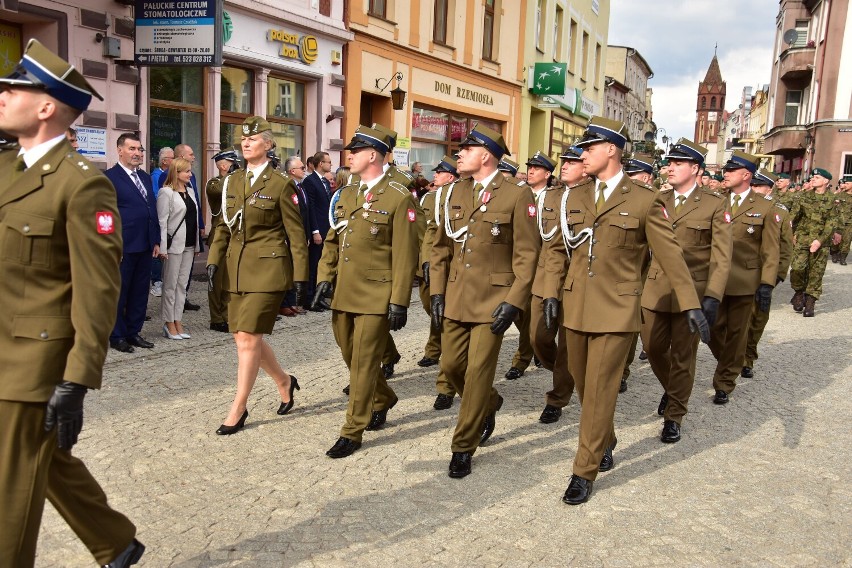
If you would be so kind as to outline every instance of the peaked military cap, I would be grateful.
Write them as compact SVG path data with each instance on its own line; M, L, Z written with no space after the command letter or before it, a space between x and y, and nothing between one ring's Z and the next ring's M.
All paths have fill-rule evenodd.
M95 90L75 67L52 52L37 40L31 39L26 46L24 54L14 71L4 78L0 79L0 83L40 89L61 102L77 110L87 110L93 96L103 101L102 96Z
M819 175L830 181L831 179L832 181L832 174L826 170L822 168L814 168L811 173L812 176Z
M432 171L437 172L446 172L458 177L459 175L457 171L457 162L454 158L444 155L442 159Z
M654 166L654 157L647 154L635 154L627 163L624 168L625 173L629 174L642 173L646 173L653 174Z
M498 171L510 173L514 177L517 173L519 168L519 164L508 158L504 157L498 162Z
M536 166L541 167L547 169L549 172L553 172L556 166L556 164L550 160L548 156L541 151L537 151L526 163L527 166Z
M397 132L377 123L373 123L372 126L373 129L383 134L385 143L386 143L391 151L393 150L397 143L398 134Z
M563 160L582 160L581 156L583 152L582 148L575 146L569 146L560 154L559 158Z
M259 116L250 116L243 121L242 128L242 136L248 136L255 135L265 131L271 131L271 126L265 119Z
M776 175L764 169L759 169L752 179L751 185L765 185L770 187L774 185L778 178Z
M723 170L727 170L746 169L753 174L757 171L760 159L754 155L739 151L734 151L728 161L723 167Z
M480 146L484 147L499 160L505 155L510 157L511 155L501 134L481 124L477 124L459 145L460 147L471 146Z
M582 139L575 145L583 148L590 145L602 142L610 142L623 149L630 140L625 124L623 122L594 115L591 119L585 131Z
M668 160L685 160L694 162L703 167L705 157L708 151L708 149L698 145L691 141L685 138L680 138L670 149L666 157Z
M233 148L231 148L221 151L213 156L213 161L216 162L220 160L227 160L233 162L239 161L239 158L236 152Z
M378 151L382 154L387 154L390 150L390 145L386 139L386 135L375 129L363 125L359 125L353 137L350 142L344 149L353 150L364 148L371 148Z

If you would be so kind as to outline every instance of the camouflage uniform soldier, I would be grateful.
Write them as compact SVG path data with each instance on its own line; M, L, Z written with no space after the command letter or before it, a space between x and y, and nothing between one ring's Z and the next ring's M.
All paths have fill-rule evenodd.
M840 213L841 217L841 223L839 228L841 229L841 240L837 248L837 252L835 262L839 262L843 266L847 265L846 259L850 249L850 243L852 240L852 174L845 174L839 183L841 193L835 194L837 199L841 201Z

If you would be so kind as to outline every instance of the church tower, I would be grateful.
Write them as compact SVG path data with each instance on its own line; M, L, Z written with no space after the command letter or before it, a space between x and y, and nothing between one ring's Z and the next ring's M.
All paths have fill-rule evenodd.
M699 83L696 108L696 117L694 139L697 144L704 145L717 142L718 133L723 124L723 115L725 107L726 85L722 78L717 57L715 53L703 81Z

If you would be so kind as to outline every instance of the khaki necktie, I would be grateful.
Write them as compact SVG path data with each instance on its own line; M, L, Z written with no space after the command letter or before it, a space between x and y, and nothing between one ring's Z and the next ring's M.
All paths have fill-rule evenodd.
M244 195L247 196L251 194L251 189L252 185L251 180L254 175L252 171L246 170L245 181Z
M686 197L682 195L678 195L676 198L675 214L679 214L686 199Z
M731 211L734 215L736 213L738 209L740 204L741 196L737 194L736 193L733 197L733 203Z
M482 189L483 191L484 187L481 183L475 183L474 188L474 206L478 205L481 199Z
M14 181L18 179L22 175L26 169L26 164L22 153L16 159L14 163L14 168L12 174L9 178L10 181Z
M598 196L596 202L596 212L600 212L603 208L605 204L605 198L604 193L607 187L605 183L601 182L598 189Z
M359 188L359 190L357 196L359 199L365 196L368 190L368 186L366 184L362 184Z

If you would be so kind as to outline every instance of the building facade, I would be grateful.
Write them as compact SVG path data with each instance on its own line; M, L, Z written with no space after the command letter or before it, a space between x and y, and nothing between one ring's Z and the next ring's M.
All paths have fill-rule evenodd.
M775 171L789 173L796 180L813 167L822 167L836 175L852 173L852 72L852 34L844 33L852 23L852 3L848 0L780 0L768 108L767 132L764 136L764 152L776 155Z
M525 3L506 0L484 0L480 2L465 2L461 0L349 0L346 19L354 37L344 51L346 84L343 107L343 140L351 137L359 124L381 123L397 131L399 136L395 161L400 168L407 168L415 162L421 162L424 176L431 178L431 170L445 154L452 154L475 124L481 123L502 133L513 155L518 153L523 62L518 46L523 43L525 9ZM396 110L390 92L395 89L405 91L404 103Z
M653 71L648 63L636 49L630 47L610 45L607 49L606 64L606 75L627 88L628 92L624 98L624 106L613 108L613 118L624 122L633 143L646 141L646 133L650 132L649 141L654 137L650 108L647 104L648 90L648 82L653 76Z

